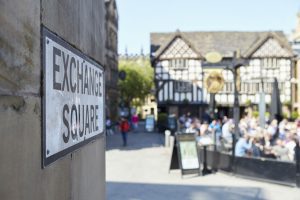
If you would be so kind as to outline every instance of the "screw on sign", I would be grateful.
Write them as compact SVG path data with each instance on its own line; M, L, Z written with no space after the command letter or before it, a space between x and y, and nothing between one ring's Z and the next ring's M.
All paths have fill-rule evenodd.
M205 80L205 84L206 88L209 93L216 93L223 89L224 83L224 79L221 73L216 71L213 71L209 73Z

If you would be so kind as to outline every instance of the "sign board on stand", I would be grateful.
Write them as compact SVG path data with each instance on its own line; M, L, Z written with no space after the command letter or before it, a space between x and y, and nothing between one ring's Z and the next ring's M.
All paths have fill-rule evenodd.
M179 166L181 170L182 175L193 174L201 174L200 168L200 164L199 159L197 147L195 139L194 134L180 134L176 133L176 144L174 145L170 164L170 169L175 169L174 161L178 160Z
M145 121L145 130L148 132L153 132L155 127L155 119L154 115L147 115Z
M47 29L43 27L42 32L43 56L42 54L43 66L43 81L44 79L43 97L43 166L46 166L63 156L69 153L100 136L104 133L104 78L104 71L102 66L87 56Z

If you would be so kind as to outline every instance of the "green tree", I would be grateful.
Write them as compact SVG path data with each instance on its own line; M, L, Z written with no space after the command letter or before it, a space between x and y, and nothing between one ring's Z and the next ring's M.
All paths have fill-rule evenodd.
M119 80L118 84L123 102L130 108L132 106L138 106L142 104L144 100L151 92L153 85L153 69L150 64L149 60L119 60L119 71L126 71L126 76L125 80Z

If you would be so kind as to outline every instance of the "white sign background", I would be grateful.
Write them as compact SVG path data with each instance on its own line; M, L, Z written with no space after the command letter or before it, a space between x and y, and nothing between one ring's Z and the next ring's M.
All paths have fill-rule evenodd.
M97 136L104 132L104 73L103 69L100 65L93 61L61 39L56 36L45 28L43 29L44 77L44 154L44 165L47 165L70 152L78 148ZM81 64L82 63L87 66L88 69L96 70L102 76L97 79L101 86L99 90L102 95L100 96L77 93L77 89L73 94L69 81L69 91L54 89L53 82L54 74L55 72L55 82L63 84L64 74L64 64L62 55L55 57L55 64L59 66L59 71L54 71L53 68L54 65L53 52L54 47L60 50L62 54L69 55L69 65L72 57ZM94 113L94 127L98 126L98 130L88 131L81 138L78 130L84 128L82 119L84 114L84 123L86 123L86 107L89 106L89 116L91 116L91 104L94 108L98 105L97 113ZM73 83L77 83L77 69L73 65L73 70L70 74L70 66L67 71L68 78L72 80ZM71 109L74 104L77 109L77 114L80 112L81 121L78 120L76 125L75 111L73 114L73 124L71 124ZM68 120L69 126L69 139L67 143L64 142L63 135L67 135L68 130L63 120L64 116ZM77 128L77 139L72 139L71 131L75 132ZM63 113L63 109L64 105L67 105L69 109L69 113ZM78 82L85 81L84 77ZM84 106L84 111L82 114L82 106ZM96 121L96 114L98 118ZM80 105L80 110L78 108Z
M199 168L198 156L197 153L196 145L194 141L182 141L178 144L180 144L180 150L182 162L182 168L185 169L195 169Z

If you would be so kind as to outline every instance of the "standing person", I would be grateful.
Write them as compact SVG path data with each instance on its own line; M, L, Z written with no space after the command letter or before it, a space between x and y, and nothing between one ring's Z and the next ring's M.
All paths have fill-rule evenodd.
M179 126L180 130L184 129L186 118L185 114L184 114L180 116L179 121Z
M135 112L131 119L133 126L134 130L136 131L138 127L139 118L137 114Z
M129 122L128 121L125 117L121 117L120 128L120 129L122 136L123 142L123 146L127 146L127 134L130 128Z
M271 144L274 144L275 143L278 136L278 121L275 119L274 118L269 126L268 125L267 132L272 136L271 140Z
M192 123L192 119L190 115L191 115L189 111L186 116L186 120L184 124L185 130L189 129Z
M221 135L224 140L225 143L229 143L232 144L232 133L233 125L233 121L234 120L231 119L227 120L225 124L222 127L222 135Z
M207 110L203 113L202 118L203 123L205 121L209 124L211 122L211 118L209 114L208 115L208 110Z

